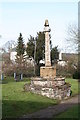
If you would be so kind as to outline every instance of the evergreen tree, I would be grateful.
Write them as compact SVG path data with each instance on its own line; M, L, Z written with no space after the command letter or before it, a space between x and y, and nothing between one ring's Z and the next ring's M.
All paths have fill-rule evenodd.
M52 47L51 54L51 63L52 63L55 62L53 63L57 62L57 59L59 59L59 55L58 46L57 46L53 48Z
M36 58L36 62L39 66L39 61L44 59L45 47L45 37L44 32L39 32L38 34L37 32L36 43L36 55L35 60Z
M24 54L25 50L25 46L23 40L22 34L20 32L20 35L18 39L18 43L16 49L17 55L16 56L16 60L18 67L18 72L22 72L25 66L25 55Z
M35 38L30 35L30 38L28 38L28 41L26 50L29 57L33 57L34 59L34 55L35 43Z
M18 44L16 50L18 56L19 56L23 55L25 50L24 45L22 34L20 32L20 35L18 39Z
M38 65L39 65L39 61L45 59L45 37L44 32L38 32L36 38L35 38L31 36L30 37L28 40L27 47L26 51L29 57L33 57L34 60L34 51L35 52L35 56L35 60L37 64ZM59 57L59 55L58 46L57 46L53 48L52 47L52 43L50 39L50 43L51 55L51 63L52 61L56 62ZM51 35L50 38L51 40ZM36 49L35 48L36 45ZM36 53L35 51L35 50L36 50Z
M33 60L34 58L37 64L38 65L39 65L39 61L44 58L45 46L45 37L44 32L40 32L38 33L37 34L36 38L35 38L31 36L30 37L28 40L27 47L26 51L29 57L33 57ZM34 54L35 54L36 55L34 55ZM34 57L35 56L35 59Z

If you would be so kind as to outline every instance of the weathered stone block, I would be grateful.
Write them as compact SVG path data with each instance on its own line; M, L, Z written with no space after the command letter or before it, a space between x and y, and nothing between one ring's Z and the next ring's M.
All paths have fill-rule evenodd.
M51 67L53 66L49 67L40 67L40 77L47 78L54 78L56 75L56 67Z

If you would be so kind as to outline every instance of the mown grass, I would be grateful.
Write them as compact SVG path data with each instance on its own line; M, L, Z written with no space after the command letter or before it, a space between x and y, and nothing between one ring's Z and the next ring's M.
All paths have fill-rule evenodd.
M31 113L47 107L53 105L58 104L59 101L50 99L49 98L38 95L28 92L24 92L24 89L23 88L25 83L30 83L30 79L29 78L25 78L21 81L20 82L16 82L12 77L7 77L9 78L6 78L3 80L2 89L2 115L3 118L9 118L20 117L29 113ZM77 80L70 79L66 79L66 82L69 82L71 85L72 95L73 97L76 93L77 95L79 91L78 90L78 84Z
M2 86L2 103L3 101L2 108L2 117L5 118L16 117L20 117L26 114L34 112L43 108L45 108L51 105L54 105L58 103L58 101L57 100L53 100L45 97L39 96L41 95L36 95L29 92L24 92L23 87L26 82L30 83L30 80L25 78L24 80L19 82L15 82L13 78L6 78L3 83Z
M80 93L80 84L77 79L67 78L66 77L66 82L71 84L71 89L72 93L71 96L73 96L79 93Z

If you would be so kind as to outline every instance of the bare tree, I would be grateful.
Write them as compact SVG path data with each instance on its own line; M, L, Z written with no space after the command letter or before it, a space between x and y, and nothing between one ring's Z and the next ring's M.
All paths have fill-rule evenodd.
M80 80L80 25L76 26L78 25L70 25L68 29L68 37L67 41L69 42L71 48L72 46L78 53L78 77Z
M66 39L68 44L68 48L69 47L74 50L78 51L79 50L78 47L79 49L80 36L80 31L77 26L78 25L71 24L73 25L69 25L67 33L68 33L68 35Z

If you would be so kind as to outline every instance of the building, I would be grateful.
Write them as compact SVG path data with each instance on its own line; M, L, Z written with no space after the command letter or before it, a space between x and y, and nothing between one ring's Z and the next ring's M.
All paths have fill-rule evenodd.
M12 48L10 52L10 60L14 63L15 63L17 52L16 51L16 47L14 48ZM26 56L26 60L27 62L34 66L34 62L33 58L28 58L30 57ZM26 51L25 54L26 55Z
M59 56L58 64L62 66L68 65L66 64L70 61L74 62L73 63L73 65L76 69L78 62L78 54L74 53L61 53L60 51Z

